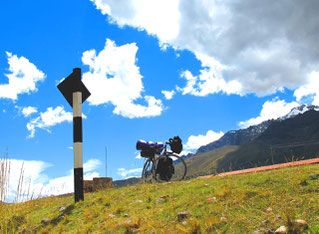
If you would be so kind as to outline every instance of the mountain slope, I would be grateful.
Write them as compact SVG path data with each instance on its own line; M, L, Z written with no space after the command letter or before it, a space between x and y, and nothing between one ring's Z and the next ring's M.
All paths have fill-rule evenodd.
M200 154L195 157L192 157L186 160L185 161L187 165L187 178L191 178L204 175L216 173L217 165L218 160L220 160L226 155L231 152L238 150L238 146L235 146L227 145L220 148L215 149L211 151ZM176 165L177 169L182 165Z
M200 147L195 154L186 160L188 165L189 171L188 176L203 175L218 172L248 168L285 162L300 159L306 159L316 157L319 153L319 107L303 105L292 109L287 115L275 120L269 120L258 125L252 126L248 128L228 132L220 139L205 146ZM223 148L225 147L228 149L233 149L228 151Z
M195 155L196 155L210 151L227 145L238 145L245 144L250 142L256 138L265 131L268 127L273 121L274 120L270 120L262 123L258 125L252 126L249 127L249 128L237 130L228 131L227 133L218 140L201 147L196 151Z
M222 147L226 145L239 145L246 144L251 142L265 132L270 125L275 122L281 122L288 119L291 119L299 115L301 115L309 111L319 111L319 107L312 105L302 105L292 109L288 114L282 117L275 120L274 119L263 122L257 125L251 126L245 129L242 129L229 131L222 137L218 140L201 147L196 151L195 155L196 155L210 151L214 149Z
M293 118L290 118L278 121L273 121L265 131L251 142L240 146L237 151L231 152L224 157L223 159L219 161L217 166L219 171L226 170L232 168L233 170L252 167L254 166L269 165L275 163L282 163L293 160L313 158L319 154L319 111L311 110L301 114L297 115Z

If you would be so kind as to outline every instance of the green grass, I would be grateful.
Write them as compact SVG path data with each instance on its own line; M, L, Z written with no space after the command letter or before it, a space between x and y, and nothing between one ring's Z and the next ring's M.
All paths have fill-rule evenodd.
M1 228L2 232L49 233L67 232L72 233L130 233L135 232L150 233L248 233L253 231L275 229L282 225L288 226L292 232L294 228L290 220L301 219L305 220L310 225L306 232L313 233L319 232L319 178L309 178L310 174L319 173L319 165L311 165L250 174L221 177L214 177L207 179L198 178L180 182L170 183L142 184L116 189L109 189L85 195L85 201L74 204L73 196L60 198L56 197L36 200L19 204L1 205ZM192 214L183 219L178 219L177 212L187 211ZM43 217L51 220L50 224L41 224ZM265 220L269 221L265 226L261 223Z

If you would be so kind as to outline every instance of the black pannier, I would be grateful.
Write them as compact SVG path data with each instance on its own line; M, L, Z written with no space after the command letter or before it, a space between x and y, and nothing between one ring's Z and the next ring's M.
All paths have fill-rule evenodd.
M182 141L179 136L176 136L172 139L171 137L169 140L170 147L172 151L178 154L182 151L183 147L182 145Z
M141 157L151 158L155 156L155 150L152 148L148 148L150 149L143 149L141 152Z
M159 174L161 180L170 181L170 180L175 172L174 166L173 164L173 160L170 158L160 158L157 165L156 174Z

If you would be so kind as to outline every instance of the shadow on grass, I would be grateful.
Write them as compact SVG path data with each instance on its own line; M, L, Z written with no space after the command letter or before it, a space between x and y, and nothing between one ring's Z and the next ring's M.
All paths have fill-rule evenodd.
M61 214L56 217L57 218L52 219L50 223L54 225L56 225L63 220L65 215L70 215L72 211L75 207L73 204L68 206L62 211L62 213Z

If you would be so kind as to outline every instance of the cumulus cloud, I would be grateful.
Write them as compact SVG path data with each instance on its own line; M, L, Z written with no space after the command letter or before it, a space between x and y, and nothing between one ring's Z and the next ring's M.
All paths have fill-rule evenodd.
M160 40L162 44L176 38L179 32L179 22L180 18L179 5L179 1L175 0L132 0L128 2L123 0L111 0L107 1L103 0L91 0L102 13L110 16L109 19L111 23L115 23L122 27L126 25L138 28L140 30L146 30L149 34L157 36Z
M117 172L117 174L123 177L124 178L140 176L142 172L142 168L131 169L119 168Z
M186 71L182 73L181 77L185 78L187 82L186 86L183 88L179 88L183 95L190 94L196 96L206 96L210 94L218 93L220 92L228 94L241 94L242 87L240 83L234 80L229 82L227 82L222 78L212 74L216 72L211 68L207 68L200 71L200 75L194 76L190 71Z
M49 179L45 182L43 186L41 195L44 196L58 195L60 194L73 193L74 191L74 170L70 169L65 176ZM98 169L101 164L101 162L97 159L91 159L89 160L83 164L83 168L84 174L83 176L84 180L91 180L95 177L100 177L99 173L95 171L94 170Z
M83 167L84 172L90 172L95 170L102 165L102 162L100 160L96 159L92 159L88 160L85 164L84 162Z
M5 171L8 173L8 177L6 178L8 183L7 192L6 198L10 201L18 201L16 202L22 201L26 199L30 199L33 193L35 193L35 196L39 194L43 186L42 182L43 183L48 179L47 175L43 174L44 170L52 165L48 163L41 161L37 161L35 160L29 161L13 159L9 159L7 160L1 159L0 162L3 174ZM19 192L18 190L18 186L20 183ZM3 169L7 167L7 170ZM17 196L19 193L20 197Z
M187 143L184 145L184 149L187 150L195 150L204 145L206 145L219 139L225 134L221 131L219 133L211 130L210 130L208 131L207 131L206 135L196 135L198 136L191 135L188 139ZM185 151L185 154L189 153L187 152L189 151Z
M73 169L72 169L68 171L67 175L60 177L54 178L47 181L46 180L46 184L43 185L41 193L41 196L48 196L72 193L74 192L74 174ZM99 173L97 172L88 172L83 175L84 180L91 180L95 177L100 177Z
M175 90L167 91L168 90L165 90L161 91L161 92L167 100L171 100L175 94Z
M54 126L63 122L71 122L73 119L73 115L71 112L67 112L65 111L63 106L59 106L55 108L51 107L49 107L45 112L41 112L38 117L31 119L27 124L27 128L30 133L28 137L32 139L35 135L35 132L36 128L39 128L47 131L50 132L50 127Z
M44 80L46 76L43 72L37 69L37 67L26 58L22 56L18 57L9 52L6 52L8 58L9 70L10 73L5 75L8 79L8 84L0 84L0 98L4 98L14 100L18 100L18 95L26 93L28 94L32 92L36 92L37 90L36 84L39 82Z
M319 69L319 48L317 43L319 20L317 13L319 6L319 2L315 0L303 1L296 0L286 1L259 1L251 0L240 2L235 0L225 1L214 0L210 1L202 0L192 0L186 1L174 0L170 1L150 0L133 0L128 3L116 0L91 0L102 13L108 16L109 21L122 27L126 25L142 30L146 30L150 35L155 35L159 40L161 46L169 45L176 49L186 49L193 52L203 65L199 76L193 76L191 80L187 80L186 88L182 91L187 94L202 96L218 92L244 95L250 93L254 93L260 96L271 94L281 90L285 87L289 89L296 89L301 85L305 85L305 77L312 72ZM207 59L213 60L222 65L221 69L212 63L207 63Z
M12 202L20 202L44 196L56 195L74 192L74 174L73 169L68 170L65 176L54 178L49 178L45 173L45 169L54 166L46 162L34 160L29 161L25 160L9 159L6 161L2 159L0 161L1 168L5 168L6 164L9 175L7 182L8 187L6 197L7 201ZM102 163L96 159L91 159L84 163L84 180L90 180L94 177L99 177L99 173L95 171ZM17 189L19 184L19 190Z
M140 151L136 151L135 154L136 154L135 158L137 159L141 159L144 157L141 156L141 152Z
M299 106L299 104L298 103L293 101L293 102L288 103L284 100L281 100L275 99L271 101L267 101L263 104L262 109L259 116L245 121L241 121L238 125L242 128L247 128L247 127L259 124L267 120L276 119L283 116L287 115L293 108Z
M28 117L34 113L37 113L38 112L36 107L29 106L27 107L23 107L21 111L21 113L25 116L23 117Z
M301 102L306 99L307 102L307 99L311 101L313 105L319 105L319 72L312 72L308 78L306 84L302 86L295 90L294 95L296 97L297 101Z
M147 95L143 97L141 94L144 90L142 79L139 69L136 65L136 53L138 49L135 43L128 44L120 46L116 46L114 42L108 39L107 39L104 49L97 54L95 50L90 50L83 53L82 60L84 64L90 66L90 71L83 74L83 81L92 94L88 99L89 104L94 105L99 105L109 103L113 104L115 107L113 113L119 115L130 118L134 118L156 116L160 115L163 109L162 101ZM136 101L141 101L147 105L135 104Z

